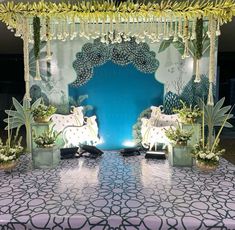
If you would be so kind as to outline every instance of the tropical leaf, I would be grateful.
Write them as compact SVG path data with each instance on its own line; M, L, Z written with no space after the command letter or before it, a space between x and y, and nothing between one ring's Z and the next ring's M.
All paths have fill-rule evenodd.
M12 100L15 110L7 110L5 111L8 116L8 118L4 119L4 123L5 121L7 123L7 127L5 127L5 130L13 129L17 128L18 130L23 126L27 127L26 128L26 134L27 148L29 152L31 148L31 134L30 125L33 121L33 117L31 111L32 107L36 107L40 104L41 100L41 98L40 98L30 106L30 102L24 99L23 100L23 105L21 105L13 96Z
M93 110L93 106L89 105L85 105L87 106L82 106L84 107L83 110L84 114L85 114L89 111Z
M84 100L88 98L88 95L83 95L79 96L79 98L77 100L78 105L81 105L82 104Z
M19 128L22 126L20 123L15 122L13 123L12 123L5 127L4 130L12 129Z
M201 100L199 105L202 109L204 106L204 111L205 123L208 127L209 128L219 127L219 126L223 125L225 119L230 119L234 116L231 114L228 115L228 114L231 109L231 106L228 106L222 107L224 102L225 98L221 98L214 106L207 105ZM231 125L228 121L225 123L225 127L233 127L232 124Z
M24 114L24 109L22 105L13 97L12 99L13 103L14 106L18 113L22 114L23 116Z
M18 123L23 125L23 120L17 117L7 117L9 118L5 118L3 121L6 123Z
M184 46L183 42L179 41L175 41L177 42L172 42L172 44L177 50L182 56L184 53L185 46Z
M159 53L160 53L166 50L171 44L173 40L173 38L168 39L170 40L163 40L160 45L158 52Z
M42 101L42 98L38 98L31 106L31 108L32 110L40 105Z
M227 121L233 117L233 116L234 115L230 114L231 110L231 106L228 106L222 107L224 103L225 99L226 98L221 98L214 106L208 105L206 105L204 101L200 100L199 105L202 110L203 112L204 110L204 123L208 128L208 143L209 147L212 147L214 136L214 128L216 127L220 127L220 131L218 132L221 132L224 126L225 127L229 128L233 127L232 124L231 124ZM218 139L218 133L216 138Z
M75 106L76 104L76 100L74 98L70 97L69 98L69 104Z
M191 52L193 56L194 57L195 57L196 51L196 47L195 49L196 45L196 41L194 40L193 40L189 42L189 49Z
M10 116L15 116L17 112L18 111L9 110L5 110L5 113Z

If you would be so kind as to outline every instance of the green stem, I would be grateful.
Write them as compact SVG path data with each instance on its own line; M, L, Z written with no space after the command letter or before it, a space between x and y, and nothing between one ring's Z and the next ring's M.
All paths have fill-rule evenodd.
M196 65L197 59L194 55L193 60L193 74L196 74Z
M208 145L209 149L211 149L213 140L212 141L213 137L213 126L209 126L208 124Z
M205 134L205 121L204 112L205 108L204 107L204 103L203 105L202 120L202 140L203 150L205 147L205 138L204 140L205 136L204 137Z
M217 142L218 142L219 138L220 135L229 117L229 116L231 113L234 107L235 106L233 106L230 111L227 115L223 122L222 126L221 126L219 131L218 134L217 134L212 147L211 150L212 153L215 147Z
M30 124L28 124L24 127L26 127L26 152L31 152L32 148L31 143L31 129Z

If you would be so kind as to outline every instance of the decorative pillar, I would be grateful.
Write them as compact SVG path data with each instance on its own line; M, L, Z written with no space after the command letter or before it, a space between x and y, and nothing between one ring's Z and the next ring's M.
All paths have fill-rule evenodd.
M30 95L29 74L29 46L28 48L29 42L29 26L28 19L25 17L23 20L23 37L22 35L23 41L23 46L24 64L24 72L25 90L25 94L24 99L28 101L30 101L31 100Z
M209 69L209 89L208 96L207 105L211 105L212 107L214 105L213 90L213 85L215 73L215 49L216 31L216 22L214 18L212 17L211 16L209 24L210 36L210 52Z

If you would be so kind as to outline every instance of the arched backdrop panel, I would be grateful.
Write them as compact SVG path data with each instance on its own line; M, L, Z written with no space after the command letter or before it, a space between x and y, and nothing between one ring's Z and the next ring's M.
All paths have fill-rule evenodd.
M69 86L69 96L75 99L81 95L88 94L87 104L93 105L98 119L99 129L100 136L103 142L99 147L105 149L119 149L129 145L133 142L132 127L135 124L138 117L141 112L152 105L161 105L163 101L164 88L162 84L155 80L155 73L149 74L141 72L135 68L133 64L129 64L125 66L117 65L110 61L101 66L94 68L93 77L84 85L77 88Z
M132 39L128 41L117 44L112 44L106 45L101 43L99 39L89 40L79 37L74 40L63 41L51 41L52 59L49 63L46 58L46 43L42 42L40 48L40 70L42 81L35 81L35 71L36 67L34 55L33 46L30 46L29 60L30 72L30 91L32 102L38 98L43 96L45 102L57 106L57 113L69 114L70 96L75 97L88 94L89 98L84 101L83 105L92 105L95 109L93 112L97 115L100 128L100 133L104 140L102 147L107 149L116 148L121 148L130 141L132 140L132 127L136 122L139 115L142 111L152 105L162 104L162 100L164 97L164 109L166 113L172 110L182 97L188 104L194 104L197 97L203 97L208 91L208 69L209 63L208 52L205 53L200 63L200 68L201 72L204 76L200 84L194 83L193 72L193 58L182 59L181 54L182 50L182 46L176 46L170 41L162 41L159 43L137 43ZM72 86L78 87L72 89ZM208 37L206 40L207 45Z

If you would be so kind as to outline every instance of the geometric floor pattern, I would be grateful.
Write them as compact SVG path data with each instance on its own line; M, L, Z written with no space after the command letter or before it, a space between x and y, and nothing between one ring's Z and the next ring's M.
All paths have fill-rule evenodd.
M143 155L123 158L120 154L113 152L107 152L97 159L84 158L63 160L57 168L46 170L32 170L30 156L22 156L20 164L10 173L0 171L0 229L6 230L13 229L96 229L113 230L136 229L140 230L149 229L153 230L162 229L235 229L235 166L222 159L219 168L212 173L201 173L195 168L174 168L169 165L167 160L146 160Z

